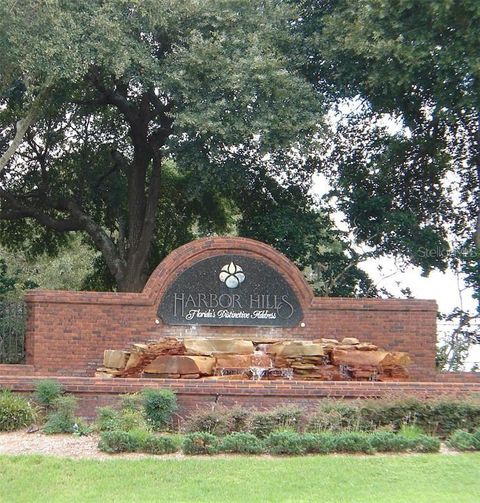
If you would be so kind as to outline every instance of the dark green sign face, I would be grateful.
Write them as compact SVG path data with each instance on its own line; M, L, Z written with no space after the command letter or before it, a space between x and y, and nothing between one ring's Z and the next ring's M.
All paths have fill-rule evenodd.
M175 325L255 326L272 327L293 327L299 324L303 317L301 306L292 288L278 271L262 262L245 256L225 254L201 260L180 274L169 287L161 300L158 310L158 315L165 323Z

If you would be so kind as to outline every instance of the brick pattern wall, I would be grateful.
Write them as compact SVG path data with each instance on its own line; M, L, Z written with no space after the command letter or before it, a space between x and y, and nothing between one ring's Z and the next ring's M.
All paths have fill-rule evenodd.
M49 291L35 290L27 294L28 317L26 338L27 364L33 366L37 375L92 376L96 368L101 365L104 349L127 349L131 343L154 340L162 336L231 336L259 340L263 338L296 338L301 339L357 337L363 341L370 341L386 349L409 352L412 358L411 380L434 380L435 372L436 315L437 309L435 301L425 300L321 298L316 298L300 271L283 255L263 243L243 238L208 238L198 240L183 246L171 253L155 270L142 293L110 293ZM280 271L293 288L302 305L305 326L286 329L245 327L168 326L157 320L156 312L163 294L173 279L193 263L206 257L225 253L244 255L264 262Z

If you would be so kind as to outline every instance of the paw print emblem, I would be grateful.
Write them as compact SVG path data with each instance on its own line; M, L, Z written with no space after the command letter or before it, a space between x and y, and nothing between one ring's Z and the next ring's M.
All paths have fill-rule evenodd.
M227 287L233 289L238 287L245 279L245 275L242 268L232 262L223 266L219 275L220 281L224 282Z

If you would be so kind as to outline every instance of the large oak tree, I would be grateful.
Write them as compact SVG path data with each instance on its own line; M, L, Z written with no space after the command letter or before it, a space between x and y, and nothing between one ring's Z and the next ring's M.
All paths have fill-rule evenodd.
M81 232L101 252L102 260L119 290L136 292L142 288L154 262L172 246L187 239L192 222L208 230L225 229L230 204L238 203L235 214L255 188L251 178L282 178L286 187L290 180L301 185L308 170L308 151L321 122L320 107L312 87L299 72L299 63L293 56L296 39L290 27L298 15L292 6L271 0L142 0L44 0L6 1L0 4L0 122L2 131L0 149L0 239L7 245L54 251L70 232Z

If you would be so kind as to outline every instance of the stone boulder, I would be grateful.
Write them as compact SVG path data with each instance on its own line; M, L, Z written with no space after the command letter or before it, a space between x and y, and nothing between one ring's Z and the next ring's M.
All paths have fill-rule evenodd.
M338 349L334 348L331 354L332 363L336 365L359 366L365 365L369 366L384 367L396 366L403 367L408 366L410 362L410 359L407 353L399 352L389 352L380 350L376 351L363 351Z
M104 351L103 363L103 367L115 369L121 369L125 368L128 359L131 353L125 351L117 350L108 350L108 349Z
M226 354L241 355L246 355L253 354L254 350L253 342L248 340L221 338L185 338L183 342L185 349L185 353L188 355L200 355L209 356Z
M341 342L342 345L355 345L360 344L360 342L358 338L350 337L345 337Z
M215 364L215 358L202 356L179 356L163 355L158 357L147 366L143 370L145 374L155 374L180 375L202 375L206 376L213 375Z
M323 345L309 341L286 341L270 345L267 349L267 352L278 357L279 356L286 358L291 357L314 356L322 356L325 354Z
M250 355L221 355L217 356L216 361L216 369L228 369L230 368L245 369L252 367L258 367L267 368L271 366L271 360L269 356L265 354L254 354Z

